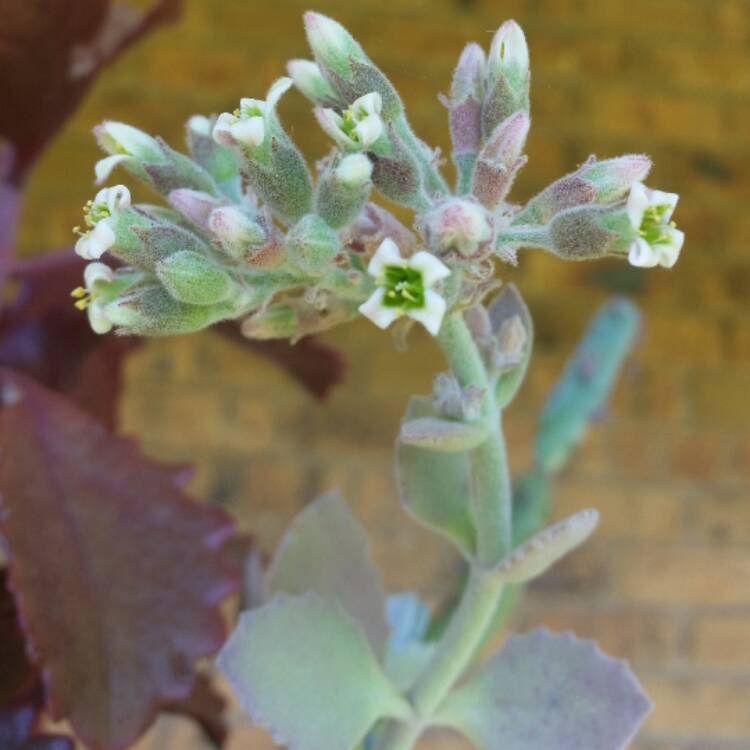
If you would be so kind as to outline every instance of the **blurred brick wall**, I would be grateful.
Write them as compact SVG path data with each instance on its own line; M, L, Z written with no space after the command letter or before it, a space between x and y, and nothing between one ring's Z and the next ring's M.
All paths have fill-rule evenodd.
M750 211L750 3L746 0L399 0L320 1L317 8L347 23L402 91L417 133L446 149L445 115L434 94L447 89L453 64L467 39L488 43L500 21L514 16L526 29L532 53L534 123L528 153L531 158L514 195L524 199L587 157L645 150L656 160L650 183L683 194L676 218L689 237L677 268L644 272L616 263L573 265L528 252L517 269L502 269L503 277L521 285L536 319L538 336L530 378L507 418L513 467L525 467L536 411L593 309L612 292L628 292L641 304L648 323L635 362L616 391L608 420L595 427L558 487L556 516L593 504L602 510L602 527L592 542L536 584L515 620L518 628L540 623L598 638L609 652L629 659L658 705L636 745L643 750L710 750L750 748L750 312ZM340 487L373 533L376 557L391 589L418 588L435 603L460 571L451 550L416 527L400 510L393 488L391 446L408 395L426 391L441 362L430 340L416 334L409 354L395 353L389 338L364 321L327 335L353 362L347 381L324 406L313 402L271 364L245 356L210 333L150 343L131 363L123 415L126 429L142 436L146 449L165 457L198 461L197 493L230 508L270 551L293 514L320 491ZM88 131L102 117L123 119L179 143L182 123L190 113L226 110L242 95L261 95L289 57L307 55L299 17L307 2L280 0L274 3L190 0L183 24L153 36L108 73L38 171L26 211L24 248L61 245L91 192L91 166L97 155ZM325 145L300 98L290 94L281 106L284 119L312 158L324 154Z

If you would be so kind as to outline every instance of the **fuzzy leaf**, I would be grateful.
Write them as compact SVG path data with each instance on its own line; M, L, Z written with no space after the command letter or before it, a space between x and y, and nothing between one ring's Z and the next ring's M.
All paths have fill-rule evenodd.
M601 307L590 323L581 341L545 404L541 414L535 448L537 465L546 472L556 471L564 464L582 437L589 423L605 405L624 361L635 343L640 326L640 313L633 303L623 298L615 298Z
M174 467L165 468L144 458L130 441L108 435L101 425L62 399L21 376L5 371L0 374L0 391L4 404L0 417L0 531L10 547L11 582L36 661L44 673L52 718L69 718L78 735L92 750L127 747L148 724L160 703L185 698L193 685L193 661L218 649L223 639L223 624L216 605L237 586L222 564L221 545L231 531L231 522L223 512L195 504L178 489Z
M271 732L276 742L294 750L353 750L376 720L387 716L404 718L410 710L381 671L361 629L337 604L313 594L294 597L278 594L269 604L242 614L238 625L219 655L217 664L232 686L241 704L249 713L253 720Z
M37 709L31 705L24 703L19 703L0 712L0 749L5 750L73 750L74 746L71 739L60 735L33 734L37 719Z
M329 493L316 500L298 515L286 532L272 562L268 575L269 596L279 592L292 595L304 594L309 591L337 602L364 630L376 655L382 655L387 637L387 628L385 618L385 596L380 577L370 558L366 532L337 493Z
M465 733L480 750L621 750L635 734L651 707L650 702L626 663L603 654L595 642L576 638L572 633L553 634L541 628L528 634L511 636L504 647L477 675L451 695L443 706L438 721Z
M475 544L475 533L468 506L468 501L471 478L471 462L467 452L446 454L407 445L399 438L396 445L397 453L397 481L402 502L407 510L424 525L445 535L467 556L472 556ZM405 418L406 422L419 418L436 416L430 400L426 398L415 397L410 401Z
M468 451L480 445L485 439L487 435L487 431L484 425L444 419L436 417L421 417L404 422L401 426L400 437L402 444L444 453L454 453Z
M596 510L588 509L579 512L539 532L521 546L517 548L502 561L495 570L506 583L523 583L541 575L558 560L584 542L593 532L599 522L599 514Z

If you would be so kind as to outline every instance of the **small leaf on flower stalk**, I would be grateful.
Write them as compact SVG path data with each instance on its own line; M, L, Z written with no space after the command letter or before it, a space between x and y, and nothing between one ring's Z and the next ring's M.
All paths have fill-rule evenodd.
M376 655L382 656L387 636L385 617L385 596L380 576L370 557L366 532L337 493L327 493L312 503L299 514L285 533L269 569L267 583L269 595L279 592L291 595L297 595L312 592L338 603L364 630Z
M502 650L474 677L448 697L437 718L439 723L448 725L464 733L481 750L622 750L634 736L652 705L627 665L603 653L595 642L576 638L571 633L553 634L541 628L528 634L511 636Z
M216 663L231 685L240 703L255 722L270 731L276 743L285 745L291 750L352 750L363 738L373 723L383 717L407 718L410 714L409 706L389 682L379 666L359 625L334 602L312 594L295 597L279 594L263 607L243 613L237 626L219 655Z
M473 553L475 548L475 532L469 509L468 499L470 492L472 467L467 452L447 454L408 445L400 439L396 442L397 458L396 470L398 487L403 505L418 521L446 536L469 558ZM437 415L430 399L415 397L410 401L404 421L427 417L435 418Z
M640 313L633 303L624 298L615 298L602 306L591 321L576 350L547 400L541 414L535 448L536 461L539 468L548 473L558 470L566 461L582 437L589 423L606 402L614 385L622 365L635 343L640 326Z
M503 409L514 399L522 384L528 368L533 342L533 323L527 306L516 286L508 283L489 306L488 312L495 341L493 361L490 362L490 367L495 366L499 371L496 388L496 400L499 408ZM507 355L517 353L508 351L509 344L507 323L518 318L527 337L522 346L520 358L516 364L507 367Z
M506 582L517 584L531 580L541 575L556 562L585 541L593 532L599 522L599 514L594 508L579 512L539 532L501 561L494 571Z
M233 527L225 513L193 502L176 487L174 467L165 468L141 456L133 442L109 435L102 426L66 401L21 376L5 371L0 384L5 403L0 416L0 482L3 538L10 548L11 583L35 659L44 674L49 710L54 719L69 718L78 736L95 750L125 748L147 727L160 703L186 698L194 681L193 662L217 650L223 640L223 623L216 605L238 585L225 568L221 548Z
M401 426L399 437L402 444L443 453L457 453L471 450L481 444L487 438L487 427L483 424L472 424L460 421L449 420L436 417L421 417L404 422Z

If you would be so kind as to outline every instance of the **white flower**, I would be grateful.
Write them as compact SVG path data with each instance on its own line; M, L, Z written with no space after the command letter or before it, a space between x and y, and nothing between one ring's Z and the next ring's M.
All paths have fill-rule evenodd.
M81 235L75 245L75 252L84 259L91 260L98 260L115 242L115 231L117 219L120 212L128 208L131 204L131 196L127 187L123 185L119 185L109 188L104 188L98 192L93 201L89 201L84 208L84 220L89 230L83 232L77 228L73 230Z
M94 128L95 136L100 147L111 155L98 161L95 166L96 184L100 184L107 180L116 166L123 162L159 161L163 156L159 143L153 137L138 129L123 123L111 121L106 121Z
M341 114L330 108L316 108L315 113L320 125L342 150L349 151L359 151L366 150L382 136L384 129L384 124L380 114L382 107L382 98L378 92L371 92L355 100L350 107Z
M449 276L451 272L438 258L426 251L421 251L406 260L402 258L398 247L393 240L385 238L369 263L368 271L376 280L377 288L365 303L358 308L360 312L381 328L385 329L395 320L404 314L421 323L434 337L439 332L446 309L446 303L442 296L431 288L436 282Z
M75 305L78 309L87 311L90 326L95 333L102 334L109 332L113 326L112 321L107 317L106 304L100 297L102 289L114 281L114 272L110 267L100 262L91 262L84 268L84 287L77 287L71 294L76 300Z
M634 182L627 201L626 210L631 226L637 235L630 244L628 259L633 266L644 267L653 267L657 265L670 268L677 262L684 240L684 233L676 228L671 218L678 200L678 195L650 189L640 182Z
M239 108L232 113L224 113L220 114L214 126L212 135L216 142L228 146L242 145L253 148L261 145L265 140L269 116L272 115L280 98L292 86L292 78L282 77L275 82L269 90L265 100L246 98L241 99Z

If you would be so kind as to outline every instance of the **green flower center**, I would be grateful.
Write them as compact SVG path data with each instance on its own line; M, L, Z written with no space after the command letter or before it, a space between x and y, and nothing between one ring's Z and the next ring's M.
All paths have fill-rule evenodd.
M670 210L670 206L666 204L648 207L644 212L638 234L651 245L664 244L671 242L671 236L667 229L675 227L674 221L667 223L664 218L666 213Z
M112 215L105 203L95 203L91 200L83 207L84 215L84 220L87 226L92 228L102 220Z
M424 307L425 297L424 281L421 272L407 266L387 265L384 271L382 285L385 291L383 299L384 306L398 308L406 310L419 309Z
M354 113L349 109L342 113L342 119L341 130L350 138L358 143L359 139L356 128L358 121L355 117Z

